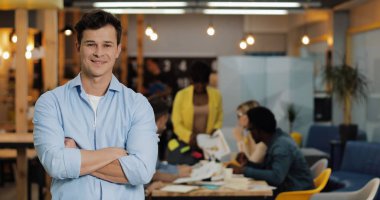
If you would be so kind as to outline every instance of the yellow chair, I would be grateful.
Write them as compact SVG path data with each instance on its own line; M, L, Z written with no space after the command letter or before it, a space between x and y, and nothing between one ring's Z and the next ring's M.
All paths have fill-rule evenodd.
M298 146L301 147L302 143L302 134L298 132L292 132L290 135Z
M315 189L310 190L298 191L285 192L281 193L277 196L276 200L309 200L312 195L320 192L326 185L331 174L331 169L329 168L327 168L316 178L314 180Z

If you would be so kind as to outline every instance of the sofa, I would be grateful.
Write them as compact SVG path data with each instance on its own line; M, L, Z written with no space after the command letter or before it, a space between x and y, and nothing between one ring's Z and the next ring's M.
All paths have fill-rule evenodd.
M380 143L372 143L360 141L349 141L346 145L341 165L339 170L333 171L328 186L330 186L330 189L334 191L352 191L357 190L361 188L373 178L380 177ZM380 200L380 196L379 191L374 199Z

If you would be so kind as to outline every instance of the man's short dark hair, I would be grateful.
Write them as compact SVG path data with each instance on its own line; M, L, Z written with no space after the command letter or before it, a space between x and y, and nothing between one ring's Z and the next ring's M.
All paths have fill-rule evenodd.
M253 108L249 110L247 114L249 119L249 128L251 129L255 129L263 131L267 133L272 134L276 131L276 120L274 115L269 109L260 106L260 107Z
M153 109L155 117L155 121L156 120L162 116L166 114L168 114L169 110L169 106L168 105L161 97L156 96L154 97L149 98L149 102L151 105Z
M193 82L194 83L208 83L209 81L209 77L211 73L211 67L207 64L205 62L199 61L195 61L190 67L190 75Z
M77 33L77 37L78 43L80 43L82 39L83 35L83 31L88 30L86 29L96 30L101 28L107 25L112 25L115 29L116 30L117 44L120 44L121 39L121 35L122 29L120 21L113 15L110 13L106 12L102 10L94 10L94 11L87 13L84 14L80 20L75 26L75 29Z

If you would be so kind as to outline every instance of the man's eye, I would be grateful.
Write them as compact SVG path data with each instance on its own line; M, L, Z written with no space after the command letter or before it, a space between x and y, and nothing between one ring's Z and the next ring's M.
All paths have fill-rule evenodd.
M104 47L109 48L113 46L111 45L108 44L104 45Z
M91 47L95 46L95 44L89 43L88 42L87 46Z

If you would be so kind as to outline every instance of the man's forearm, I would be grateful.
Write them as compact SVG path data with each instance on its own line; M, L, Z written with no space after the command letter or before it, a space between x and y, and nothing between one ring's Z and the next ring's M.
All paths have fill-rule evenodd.
M172 182L178 178L179 178L179 176L174 174L162 173L158 171L157 170L152 179L154 181L155 181Z
M97 177L111 182L120 183L127 183L128 181L123 171L119 161L117 160L112 161L112 162L101 168L90 174Z
M99 173L95 171L96 172L94 172L90 174L98 178L114 183L124 184L128 183L128 180L124 177L116 177L110 176L100 173Z
M116 160L121 157L127 155L125 151L121 149L117 148L105 148L98 150L94 151L86 150L81 150L81 162L80 175L84 175L89 174L108 165L109 164L113 161Z

